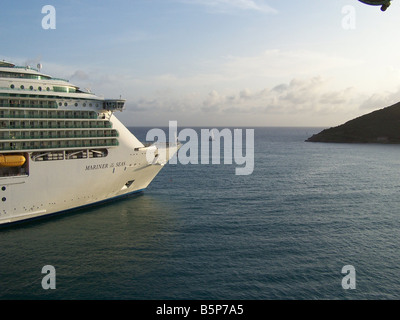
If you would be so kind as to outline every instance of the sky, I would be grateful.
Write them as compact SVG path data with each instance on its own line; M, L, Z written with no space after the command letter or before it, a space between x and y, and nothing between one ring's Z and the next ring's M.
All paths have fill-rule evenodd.
M356 117L393 104L400 101L400 43L397 38L400 27L400 0L395 0L385 13L378 7L365 5L356 0L123 0L106 1L98 0L22 0L18 1L2 0L0 15L0 58L17 64L35 66L41 62L43 72L55 77L68 79L74 84L107 98L122 98L127 100L124 112L116 115L126 126L168 126L168 121L178 121L178 126L229 127L284 126L328 127L336 126ZM42 21L49 22L48 11L41 12L46 4L55 8L55 29L44 29Z

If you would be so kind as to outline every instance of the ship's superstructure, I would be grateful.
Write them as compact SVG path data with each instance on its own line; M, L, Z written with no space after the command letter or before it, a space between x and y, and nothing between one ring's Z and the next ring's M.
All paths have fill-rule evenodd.
M54 78L30 67L19 67L7 62L0 60L0 224L8 223L37 217L105 201L144 190L163 166L180 147L175 144L145 146L115 117L114 112L124 110L125 99L105 99L88 91L84 91L66 80Z

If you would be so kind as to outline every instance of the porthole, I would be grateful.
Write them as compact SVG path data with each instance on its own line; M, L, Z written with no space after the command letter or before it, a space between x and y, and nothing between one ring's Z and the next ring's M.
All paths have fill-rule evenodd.
M2 200L4 203L6 201L6 197L3 197Z
M83 103L83 107L86 107L86 103Z
M78 103L75 103L75 107L79 106L78 105Z
M39 86L38 89L40 91L42 91L42 87Z
M20 89L24 89L24 85L22 85L21 84Z
M46 90L49 91L50 91L50 87L47 87Z
M10 87L12 89L16 88L15 87L14 84L11 84Z
M62 105L61 101L59 104L60 108Z
M68 106L68 102L67 104L65 101L64 106Z
M6 189L6 187L4 185L2 188L2 191L5 191Z
M33 90L33 86L30 86L29 89L32 90Z

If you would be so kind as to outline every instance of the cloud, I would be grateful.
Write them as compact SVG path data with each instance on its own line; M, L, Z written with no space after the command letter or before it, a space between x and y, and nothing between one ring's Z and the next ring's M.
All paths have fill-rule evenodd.
M233 10L248 10L255 11L263 13L272 14L276 14L278 11L271 7L262 0L179 0L179 2L187 4L197 5L201 5L206 7L213 12L220 13L229 13Z
M284 114L303 113L320 113L333 112L354 106L354 90L351 88L346 88L340 91L335 91L329 90L329 82L319 77L313 77L302 79L293 79L288 83L282 83L277 85L271 89L266 88L261 90L252 91L249 89L243 89L238 92L229 94L223 94L219 93L215 90L211 91L202 103L202 111L212 113L219 112L234 111L240 113L252 113L254 114L267 112Z
M351 110L357 110L358 105L354 98L357 94L353 88L346 88L334 91L329 89L330 82L320 77L312 77L303 79L295 78L288 82L279 84L271 88L266 88L259 90L254 90L247 88L222 92L214 89L205 94L193 93L175 95L173 91L160 91L150 98L138 98L128 102L127 107L133 111L150 111L154 113L163 113L187 115L200 114L210 117L229 115L251 115L257 117L261 115L299 115L311 117L316 114L334 114L338 112L347 113Z
M373 93L369 96L361 103L359 108L362 110L368 110L381 108L385 107L390 106L400 101L400 89L399 87L396 91L392 92L379 92Z
M76 80L80 81L84 80L88 80L89 79L89 75L85 72L81 70L77 70L73 73L75 74L72 74L70 78L72 81Z
M348 88L342 91L335 91L329 92L322 94L319 101L323 104L332 104L336 105L346 103L348 99L349 95L350 95L354 93L354 88Z
M358 87L352 87L353 82L336 76L334 72L338 69L346 69L358 62L325 53L302 51L267 50L256 55L244 57L230 56L197 64L193 70L202 70L185 73L174 72L152 75L138 75L131 69L111 69L104 69L97 66L85 67L81 65L61 66L50 63L44 63L44 67L52 76L69 78L82 88L91 88L94 93L109 98L121 97L127 100L126 109L121 118L128 125L145 118L149 121L157 121L188 119L191 123L195 122L199 125L213 121L216 124L224 122L233 124L252 123L259 125L297 125L301 119L303 125L314 123L320 125L322 118L323 124L335 125L352 118L367 108L378 108L400 100L400 91L392 93L368 94L362 93L363 86L357 82Z

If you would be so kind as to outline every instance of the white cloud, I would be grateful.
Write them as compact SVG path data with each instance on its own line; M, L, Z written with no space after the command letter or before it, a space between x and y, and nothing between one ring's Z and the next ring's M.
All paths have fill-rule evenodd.
M266 89L252 91L249 89L244 89L235 93L227 94L223 94L219 93L215 90L211 91L207 97L203 100L202 109L205 112L224 112L234 110L239 113L251 113L255 114L268 112L273 113L287 114L304 113L311 114L336 112L353 106L354 108L358 105L353 102L354 94L353 88L345 88L340 91L333 91L329 89L329 82L319 77L313 77L305 79L293 79L288 83L283 83L278 85L271 89L265 88Z
M385 107L390 106L400 101L400 89L399 87L396 91L392 92L384 91L386 92L377 92L373 93L369 96L361 103L360 108L362 110L368 110L381 108Z
M76 70L72 75L70 79L73 81L75 80L80 81L85 81L89 79L89 75L84 71L80 70Z
M203 71L189 74L168 73L151 76L139 76L132 69L116 70L105 69L101 67L65 66L44 62L44 71L56 77L68 78L83 88L90 88L94 93L112 98L121 96L127 100L126 110L121 118L127 125L134 124L147 118L149 121L184 120L201 125L213 120L215 125L221 123L242 124L242 120L255 125L337 125L361 114L366 109L383 107L400 100L400 90L393 92L373 93L379 92L377 88L366 95L359 81L355 87L352 81L334 75L337 69L351 69L355 64L359 66L362 62L322 53L309 51L294 51L268 50L257 55L245 57L229 56L217 61L204 63L204 69L197 66L193 69Z
M270 88L264 88L260 90L245 88L238 90L230 90L220 91L213 89L206 93L182 93L178 96L171 90L159 91L150 97L143 97L129 100L127 106L131 112L149 112L159 114L166 114L170 117L180 117L188 119L192 117L192 120L200 115L205 118L212 119L224 118L225 116L236 117L238 123L243 116L250 116L254 118L258 125L262 125L261 119L267 116L271 119L276 116L294 116L310 120L315 115L335 115L339 113L346 115L359 111L360 100L354 88L344 88L340 90L330 90L330 81L317 77L294 79L286 83L282 83Z
M256 90L248 88L244 88L237 90L211 90L207 93L196 93L176 95L172 91L159 92L152 97L128 100L125 122L129 124L129 118L136 119L148 119L151 114L153 122L161 123L170 120L176 120L183 125L217 126L238 125L263 126L327 126L338 125L362 114L359 107L363 100L354 88L344 88L340 90L330 90L330 81L319 77L297 78L285 83L279 84L273 87Z

